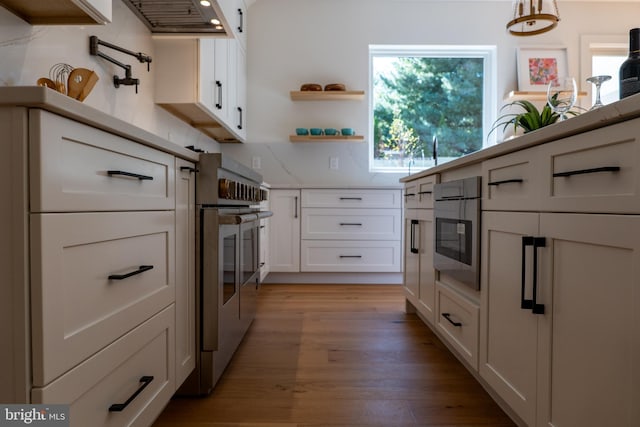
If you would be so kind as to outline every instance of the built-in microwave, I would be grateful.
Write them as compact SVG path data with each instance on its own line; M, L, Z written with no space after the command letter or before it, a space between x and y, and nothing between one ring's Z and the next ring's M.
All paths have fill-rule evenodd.
M434 189L434 212L435 232L434 265L435 269L450 276L475 290L480 290L480 211L481 193L481 176L435 184Z

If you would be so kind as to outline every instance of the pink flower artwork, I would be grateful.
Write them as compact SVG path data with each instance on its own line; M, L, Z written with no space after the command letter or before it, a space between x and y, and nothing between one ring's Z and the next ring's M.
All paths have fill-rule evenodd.
M558 66L556 58L529 58L528 62L529 64L529 80L531 85L546 85L550 82L558 78Z

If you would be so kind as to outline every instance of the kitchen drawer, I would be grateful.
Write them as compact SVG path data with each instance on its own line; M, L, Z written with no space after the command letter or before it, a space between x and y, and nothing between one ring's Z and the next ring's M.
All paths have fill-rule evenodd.
M401 194L401 190L386 189L302 189L302 207L307 208L398 208L402 208Z
M174 306L172 305L86 360L69 372L45 387L32 389L32 403L59 404L70 404L70 427L94 427L149 426L160 413L171 397L175 389L174 378ZM144 384L140 378L149 376L154 377L123 411L108 411L112 404L124 403Z
M30 199L32 212L146 210L174 209L174 160L172 155L154 149L42 110L30 110L30 165L32 173ZM138 174L139 178L125 173Z
M478 368L478 348L479 326L479 307L440 282L436 282L436 297L437 311L436 328L439 333L476 372Z
M482 210L512 210L516 211L531 210L538 210L540 205L540 195L542 178L540 174L540 159L538 146L485 161L482 166L483 197L482 204Z
M306 272L401 272L401 241L341 241L319 240L301 240L301 271Z
M433 185L439 182L439 175L435 174L420 178L416 180L405 183L404 192L404 196L405 208L424 208L429 209L433 208Z
M540 173L543 178L541 207L543 211L564 212L633 213L640 213L640 141L640 124L637 119L591 131L586 134L576 135L541 147L543 162Z
M301 227L302 239L352 240L401 240L401 209L340 209L318 208L308 208L303 210Z
M36 387L45 385L150 317L175 300L174 275L174 211L144 212L39 214L31 214L31 280L33 371L33 382ZM140 270L140 266L153 266L149 270L118 280L110 275L123 275Z

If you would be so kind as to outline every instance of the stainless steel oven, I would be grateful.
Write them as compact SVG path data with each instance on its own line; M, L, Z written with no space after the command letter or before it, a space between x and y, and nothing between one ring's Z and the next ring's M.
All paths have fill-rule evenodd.
M210 393L222 374L255 317L260 279L258 256L260 243L259 236L260 220L271 215L269 211L262 211L252 206L266 199L267 193L259 189L262 177L250 169L220 154L201 154L196 177L196 200L198 216L196 223L197 305L197 346L196 368L178 391L179 394L202 395Z
M434 186L434 212L435 232L434 267L439 271L446 274L476 290L480 289L480 223L481 181L480 177L469 178L441 183Z

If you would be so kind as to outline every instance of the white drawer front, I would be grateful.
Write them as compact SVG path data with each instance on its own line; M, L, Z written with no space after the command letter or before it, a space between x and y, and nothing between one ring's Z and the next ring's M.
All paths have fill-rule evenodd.
M439 175L435 174L417 179L417 180L405 183L404 192L404 198L405 208L423 208L428 209L433 208L433 186L439 182Z
M538 210L540 205L540 190L542 178L540 172L539 149L536 147L485 161L483 165L483 174L482 178L483 188L482 210Z
M325 209L307 208L303 210L301 230L303 239L355 240L401 240L401 209Z
M586 134L573 136L541 147L544 161L541 173L543 177L542 211L618 213L636 213L640 211L640 145L639 137L640 128L636 120L595 130Z
M444 285L437 283L436 288L436 302L438 307L436 323L438 332L455 348L460 356L464 359L477 371L478 367L478 348L479 326L479 307L473 304Z
M119 337L174 301L174 212L122 212L109 213L33 214L31 218L32 234L32 257L33 369L34 385L43 386ZM110 275L123 275L140 270L141 265L153 268L120 280Z
M301 244L301 271L306 272L400 272L401 246L400 241L351 241L303 240Z
M352 190L348 189L302 189L302 207L341 208L345 207L350 208L402 208L401 194L401 190L385 189L356 189Z
M32 173L30 202L32 212L95 211L174 209L174 161L171 155L88 126L39 110L32 110L30 125L30 160ZM136 173L139 177L126 175Z
M46 387L32 389L32 403L63 404L70 404L70 426L75 427L94 427L149 426L160 413L175 391L174 373L174 307L172 305L113 343ZM122 411L108 411L112 405L126 402L143 384L141 377L154 377L143 390Z

